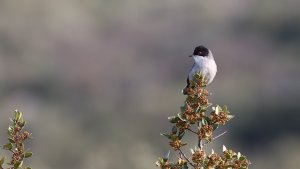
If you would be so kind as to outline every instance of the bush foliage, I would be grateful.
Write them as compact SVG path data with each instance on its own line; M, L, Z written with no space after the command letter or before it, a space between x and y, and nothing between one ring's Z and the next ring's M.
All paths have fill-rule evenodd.
M168 118L173 125L172 129L169 133L161 134L169 140L169 145L174 151L178 153L178 162L171 162L169 158L170 150L165 157L160 157L156 163L161 169L186 169L190 168L199 169L248 169L250 163L245 156L238 152L238 153L223 146L223 154L218 154L213 151L209 154L204 151L204 146L227 132L214 136L214 132L219 126L226 125L234 116L230 114L226 106L220 107L222 106L217 105L208 113L209 109L212 105L208 100L209 93L205 88L206 84L205 79L200 73L196 73L193 80L190 81L191 85L186 89L187 96L183 106L181 108L181 112L174 116ZM182 151L182 147L189 144L183 141L186 132L190 132L195 135L198 141L198 145L193 149L191 149L191 153L187 155Z

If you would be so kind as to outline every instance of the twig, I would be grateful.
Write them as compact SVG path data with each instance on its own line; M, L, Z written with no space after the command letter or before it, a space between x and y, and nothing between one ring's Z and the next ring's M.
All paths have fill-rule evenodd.
M211 140L214 140L222 136L228 132L226 131L224 131L224 132L218 135Z
M203 147L203 143L201 138L199 136L198 139L198 146L202 151ZM198 130L200 130L201 126L200 122L198 122Z
M198 133L189 128L187 130L197 135L198 135Z
M193 163L190 161L182 151L180 148L179 151L180 156L183 156L188 163L193 167L194 167Z
M213 140L211 141L215 140L220 137L227 133L227 131L224 131L224 132L218 135L211 139ZM204 143L204 145L208 144L208 142L206 143Z

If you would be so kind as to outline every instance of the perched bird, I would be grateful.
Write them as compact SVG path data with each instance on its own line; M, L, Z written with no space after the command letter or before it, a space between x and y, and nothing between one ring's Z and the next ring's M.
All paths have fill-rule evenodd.
M212 52L207 48L201 45L197 47L194 50L193 54L188 57L193 57L194 61L194 64L189 73L187 79L187 85L183 90L183 94L187 94L187 90L190 86L190 80L192 80L195 73L199 72L203 75L205 80L207 81L206 85L210 84L213 80L216 74L217 70L217 66L214 59Z

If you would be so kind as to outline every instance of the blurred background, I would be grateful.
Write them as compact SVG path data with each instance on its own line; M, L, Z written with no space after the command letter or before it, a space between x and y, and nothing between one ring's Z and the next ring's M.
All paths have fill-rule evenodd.
M207 88L213 93L209 101L215 104L227 105L235 118L224 128L219 128L217 132L229 130L228 134L220 138L210 147L221 153L223 144L246 155L252 162L251 168L298 168L300 157L300 106L299 102L300 86L299 69L300 39L300 0L262 0L244 1L234 0L201 2L197 1L161 0L146 1L136 0L92 0L88 1L74 0L28 0L24 1L2 0L0 6L0 144L6 143L6 131L12 111L19 108L29 122L27 128L33 132L33 139L29 145L35 156L28 161L30 166L37 169L115 169L119 168L134 169L153 169L158 156L162 156L168 149L168 140L158 134L170 131L171 126L166 117L177 114L185 98L181 93L181 89L185 86L186 76L193 63L192 59L188 57L199 44L207 45L213 52L218 66L218 71L215 81Z

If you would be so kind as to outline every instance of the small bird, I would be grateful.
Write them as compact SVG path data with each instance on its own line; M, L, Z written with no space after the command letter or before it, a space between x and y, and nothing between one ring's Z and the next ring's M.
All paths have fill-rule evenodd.
M188 57L193 57L194 61L194 64L188 75L187 80L187 85L183 90L183 94L187 95L187 90L190 86L190 80L192 80L195 73L199 72L203 75L205 80L207 81L206 85L210 84L213 80L217 72L217 66L214 59L212 52L207 48L202 45L199 46L194 49L194 50L193 54Z

